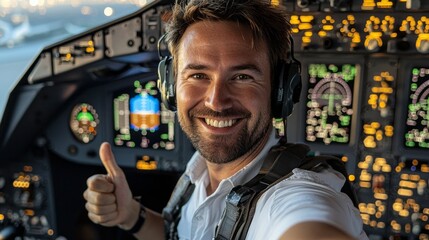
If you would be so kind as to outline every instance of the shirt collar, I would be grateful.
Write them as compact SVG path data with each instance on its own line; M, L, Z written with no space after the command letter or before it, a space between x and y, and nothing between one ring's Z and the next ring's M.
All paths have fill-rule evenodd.
M268 140L261 152L256 156L254 160L233 175L228 178L223 180L222 182L226 181L231 183L232 186L236 186L244 183L248 181L254 177L259 171L262 165L264 158L268 152L279 140L276 136L275 129L273 128ZM207 166L205 160L197 150L194 154L188 163L185 172L190 178L191 182L194 183L200 180L204 181L203 176L208 177L207 173Z

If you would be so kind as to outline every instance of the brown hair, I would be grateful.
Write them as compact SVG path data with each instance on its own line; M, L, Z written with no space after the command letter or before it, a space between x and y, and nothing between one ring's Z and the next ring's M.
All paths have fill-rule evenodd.
M254 39L266 41L269 52L270 63L272 71L274 70L280 60L288 60L288 51L290 46L289 37L290 26L284 9L280 6L274 6L267 0L176 0L170 19L166 26L166 34L165 39L174 58L178 53L178 46L185 31L191 24L204 20L219 21L231 21L250 26ZM174 66L177 66L176 57Z

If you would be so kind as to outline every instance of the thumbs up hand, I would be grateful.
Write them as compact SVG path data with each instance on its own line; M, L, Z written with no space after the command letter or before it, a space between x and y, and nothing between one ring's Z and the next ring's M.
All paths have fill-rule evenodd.
M131 228L137 220L140 206L138 202L133 199L132 194L123 171L117 164L109 144L105 142L100 146L99 155L104 166L107 171L107 175L98 174L90 177L87 181L87 188L83 195L86 201L87 201L85 206L88 211L88 218L95 223L105 226L118 226L126 230Z

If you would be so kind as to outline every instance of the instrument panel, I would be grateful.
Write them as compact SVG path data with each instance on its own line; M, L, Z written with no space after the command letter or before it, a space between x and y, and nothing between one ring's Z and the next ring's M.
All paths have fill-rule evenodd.
M51 150L68 160L88 164L99 164L98 149L102 142L110 142L116 155L121 156L119 161L122 166L146 170L157 170L171 172L180 172L184 170L186 163L191 156L194 150L178 126L175 113L165 109L161 102L160 96L156 84L157 76L152 73L135 76L102 86L97 86L86 89L77 95L57 118L50 125L46 132L50 145ZM74 125L85 126L78 130L74 129ZM65 129L65 122L69 122L69 127ZM81 124L74 124L79 120ZM88 136L85 140L82 136ZM103 94L93 94L97 92ZM62 132L61 136L57 132Z
M425 116L425 86L422 80L426 78L426 57L394 56L364 56L357 54L352 57L339 55L322 55L299 53L297 58L301 60L305 71L302 75L304 82L301 100L296 106L293 114L288 122L288 140L302 142L310 145L315 155L324 154L335 155L344 161L349 174L349 179L355 187L360 202L359 207L367 234L374 239L387 239L392 236L401 239L427 239L429 232L428 216L429 182L429 161L425 144L426 121ZM296 134L297 125L302 130Z

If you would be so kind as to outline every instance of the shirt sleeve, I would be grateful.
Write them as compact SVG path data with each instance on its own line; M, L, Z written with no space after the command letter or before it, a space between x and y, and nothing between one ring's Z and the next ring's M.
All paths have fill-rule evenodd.
M354 206L348 196L338 190L338 186L342 186L341 181L344 182L335 170L330 169L319 173L303 170L294 170L294 176L290 179L285 180L274 186L265 194L261 198L258 202L257 210L260 214L259 222L264 219L270 223L270 231L265 233L270 235L269 239L277 239L291 227L299 223L311 221L316 221L326 223L332 225L354 237L360 239L363 232L362 227L362 222L359 212Z

